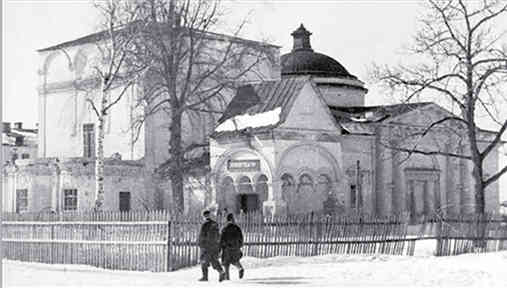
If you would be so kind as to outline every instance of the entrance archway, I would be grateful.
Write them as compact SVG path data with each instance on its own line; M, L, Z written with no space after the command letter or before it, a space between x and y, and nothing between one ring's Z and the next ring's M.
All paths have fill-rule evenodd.
M234 211L235 213L262 210L264 202L270 199L272 193L272 189L268 183L272 177L272 169L271 165L262 154L257 151L246 149L239 149L224 154L216 164L214 169L216 188L216 199L221 209L225 208L229 211ZM228 179L225 184L234 182L233 188L228 188L224 184L224 179Z

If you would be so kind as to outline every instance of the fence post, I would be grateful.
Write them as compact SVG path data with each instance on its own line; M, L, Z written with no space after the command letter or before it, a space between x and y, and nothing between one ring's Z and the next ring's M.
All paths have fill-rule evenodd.
M315 256L320 255L319 246L320 241L321 243L322 229L322 224L321 219L317 217L316 229L316 233L314 239L313 256Z
M173 266L171 261L172 261L171 253L172 235L171 231L172 225L171 220L168 221L167 231L168 229L167 236L167 244L166 263L166 272L172 271Z
M51 264L55 264L54 255L55 244L54 243L54 227L55 227L54 223L51 222L50 227L51 227L50 234L50 242L51 240L50 249L50 262Z
M443 239L444 227L444 219L442 216L437 223L437 244L435 254L435 256L443 256L443 250L442 252L444 245Z

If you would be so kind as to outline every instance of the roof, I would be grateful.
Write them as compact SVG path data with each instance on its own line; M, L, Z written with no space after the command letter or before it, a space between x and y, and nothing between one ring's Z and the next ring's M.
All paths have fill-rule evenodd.
M23 138L23 145L21 146L26 146L29 144L35 144L36 146L37 138L37 130L35 129L23 129L11 128L9 132L3 131L2 132L2 145L16 146L16 138Z
M306 82L309 81L309 77L292 77L275 81L265 81L258 84L251 84L238 88L235 96L230 102L221 118L218 121L218 125L229 119L239 115L247 114L252 115L272 111L279 107L281 108L280 119L277 125L284 122L292 104ZM218 132L213 135L218 135L225 132Z
M366 106L340 107L334 106L329 106L330 109L334 117L340 122L357 122L368 123L381 122L389 118L395 117L434 103L430 102L420 102L418 103L407 103L388 105Z
M375 133L374 128L370 123L379 123L392 118L420 108L433 103L429 102L422 102L420 103L408 103L389 105L367 106L345 107L341 107L329 106L331 113L347 134L366 135L372 135Z
M108 31L104 30L99 32L94 33L72 40L64 42L51 46L37 50L37 52L43 52L61 49L64 48L81 45L89 43L93 43L103 39L108 36ZM206 34L211 38L216 40L220 40L221 38L225 38L230 41L234 42L238 42L253 43L276 48L280 48L280 46L263 42L245 39L235 36L207 31Z
M256 115L274 110L279 107L281 108L280 119L278 123L274 125L251 128L257 132L267 131L272 128L284 122L292 104L306 82L311 81L309 76L304 77L290 77L275 81L267 81L256 84L245 85L239 88L222 116L218 121L219 125L227 120L239 115ZM388 105L347 107L328 106L332 115L345 131L352 134L356 134L369 135L374 133L372 126L368 124L381 122L428 105L433 104L430 102L421 102L419 103L411 103ZM241 131L223 131L213 133L212 137L233 133L242 133L244 129L238 129Z
M323 54L307 50L300 50L288 53L281 56L281 72L282 76L295 75L311 75L325 77L339 77L357 79L357 77L349 73L346 68L333 58Z
M369 124L382 122L412 111L417 110L428 105L434 104L431 102L420 102L418 103L406 103L389 105L367 106L343 107L329 106L330 111L336 120L346 132L350 134L369 135L374 135L374 127Z
M323 77L335 77L355 79L358 78L352 75L337 61L331 57L320 53L314 52L311 47L310 38L311 33L301 23L301 26L291 34L294 39L293 48L291 52L281 56L281 72L282 76L299 75L311 75Z

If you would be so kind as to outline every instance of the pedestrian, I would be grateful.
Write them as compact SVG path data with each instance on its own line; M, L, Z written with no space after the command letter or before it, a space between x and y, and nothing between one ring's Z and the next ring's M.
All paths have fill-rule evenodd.
M201 227L199 237L199 246L201 251L200 258L202 274L202 278L198 281L208 281L208 269L210 265L219 272L219 282L223 281L225 278L225 273L223 269L218 260L219 256L220 249L219 242L219 231L218 224L211 218L211 214L209 210L206 210L202 213L205 220Z
M241 249L243 245L243 235L241 229L235 222L233 214L229 213L226 218L227 222L225 226L222 230L220 240L220 247L222 250L222 263L225 269L225 280L230 280L229 273L229 269L231 264L237 268L239 272L239 278L242 279L244 275L244 269L241 264L240 261L243 255Z

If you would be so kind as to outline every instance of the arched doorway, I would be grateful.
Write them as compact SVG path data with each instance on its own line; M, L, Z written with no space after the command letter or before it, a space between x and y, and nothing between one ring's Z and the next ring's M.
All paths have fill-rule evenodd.
M268 179L266 175L262 174L257 179L255 187L256 193L258 194L261 201L267 201L269 197L268 193L269 193Z
M287 213L289 214L291 213L291 209L293 205L295 197L295 187L296 189L295 181L292 175L287 173L284 173L280 178L282 182L281 185L281 199L287 203Z
M225 209L230 210L234 210L235 208L235 203L234 198L236 194L236 191L232 177L228 176L226 176L222 180L218 190L221 192L218 194L218 198L217 200L219 207L220 210Z
M238 190L236 209L236 213L246 213L258 211L260 208L260 203L259 194L255 193L250 178L247 176L242 176L239 181Z
M338 213L338 202L335 195L334 195L332 187L332 183L329 176L325 174L320 174L317 180L317 184L316 191L317 189L317 194L322 202L323 212L328 215Z
M269 183L272 178L272 173L273 169L269 161L260 153L254 150L243 148L229 151L220 156L212 173L215 175L216 186L216 201L219 202L224 191L221 187L222 182L225 177L230 177L234 178L235 188L235 194L232 195L233 206L229 205L228 210L235 213L244 212L260 211L263 207L264 202L271 198L272 189Z

